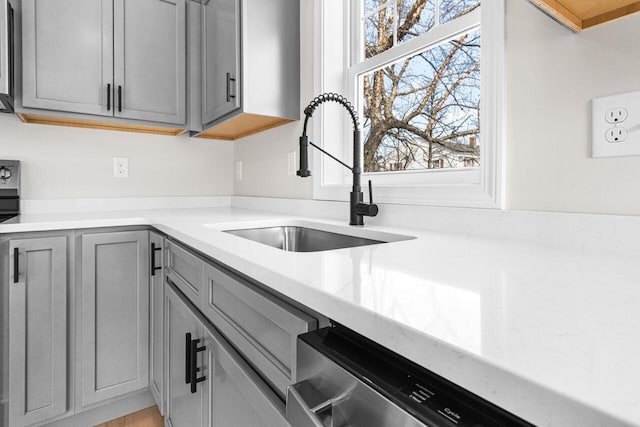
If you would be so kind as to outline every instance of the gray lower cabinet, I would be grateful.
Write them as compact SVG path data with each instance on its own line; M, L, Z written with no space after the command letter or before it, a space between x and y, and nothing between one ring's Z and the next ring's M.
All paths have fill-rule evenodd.
M22 107L28 108L87 114L183 125L186 121L186 23L185 0L22 0L23 68Z
M184 247L172 241L168 240L166 244L166 274L174 285L198 308L201 308L204 294L204 262L190 251Z
M287 386L296 382L297 336L316 329L318 324L316 319L284 302L223 267L207 264L205 270L206 299L202 309L205 316L228 338L244 357L251 361L282 396L286 394Z
M52 237L10 241L9 315L9 427L21 427L41 422L66 413L67 407L67 237Z
M161 414L164 414L164 349L163 326L164 318L163 314L164 294L164 237L154 232L149 232L150 250L150 333L150 347L149 382L150 388Z
M289 425L284 415L284 403L278 397L249 365L213 327L205 325L205 345L207 350L208 386L206 393L205 420L204 427L236 427L240 426L263 427L284 427Z
M284 403L277 395L225 339L193 306L169 280L165 286L165 321L166 329L165 344L167 359L167 401L165 415L165 422L168 427L236 427L240 426L263 427L283 427L288 426L285 416Z
M165 424L169 427L197 427L204 426L203 419L203 409L205 401L205 391L208 386L206 381L196 384L193 393L191 388L192 360L190 356L191 341L200 340L197 344L200 348L205 334L201 321L188 305L187 301L168 280L165 286L165 327L166 383L165 387L166 393ZM207 371L202 350L195 355L195 365L200 370L194 373L198 376L207 375Z
M149 231L128 231L82 235L82 278L80 290L80 321L78 325L78 343L80 350L80 378L81 406L87 406L148 387L149 381Z

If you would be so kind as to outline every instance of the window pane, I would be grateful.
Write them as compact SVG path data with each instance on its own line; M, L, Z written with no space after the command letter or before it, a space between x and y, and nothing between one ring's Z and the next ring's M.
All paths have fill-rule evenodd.
M398 44L406 41L425 33L433 28L436 24L436 14L437 0L398 0L398 7L399 18L398 27Z
M369 58L389 49L394 46L395 23L395 1L365 0L364 30L365 52L365 58Z
M364 58L370 58L393 47L423 34L427 32L436 26L453 20L472 11L480 6L480 0L364 0L363 26L364 30Z
M474 10L480 6L480 0L440 0L440 23L445 23L453 20Z
M364 122L363 126L365 145L364 154L365 172L449 168L478 167L480 159L480 31L475 31L414 56L394 63L380 70L361 76Z

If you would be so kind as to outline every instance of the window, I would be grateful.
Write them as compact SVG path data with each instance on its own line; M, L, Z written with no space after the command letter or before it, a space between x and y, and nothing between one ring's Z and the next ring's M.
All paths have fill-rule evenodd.
M362 0L360 12L356 14L359 37L354 37L353 49L357 51L355 62L350 71L350 78L356 79L358 104L363 114L364 172L382 172L394 170L418 170L450 167L475 167L479 165L480 109L480 28L468 29L453 22L479 8L480 0L389 0L384 2L373 0ZM448 23L450 28L445 33L453 35L449 41L434 40L428 32ZM419 39L423 50L413 53L404 49L403 42ZM392 53L391 58L383 61L383 65L372 59L384 52ZM460 161L460 157L477 159L475 162Z
M359 111L363 135L364 179L372 179L378 202L488 207L501 207L502 94L504 29L504 0L478 0L351 0L347 2L324 0L317 7L318 26L316 32L317 59L321 64L316 81L317 92L333 91L347 94ZM348 125L343 122L342 113L323 106L320 126L316 125L314 136L325 148L349 159L351 144ZM314 183L316 199L345 199L344 186L349 184L350 174L316 155L316 169L322 169L321 179Z

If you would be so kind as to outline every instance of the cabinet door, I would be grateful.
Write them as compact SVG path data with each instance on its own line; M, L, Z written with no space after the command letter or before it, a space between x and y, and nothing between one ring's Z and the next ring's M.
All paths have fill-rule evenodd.
M206 353L208 359L206 363L209 369L209 385L207 389L206 416L206 425L212 427L234 427L241 426L264 427L280 427L289 426L284 414L285 404L275 394L256 372L250 367L216 330L211 327L206 327L205 332Z
M12 14L11 5L6 1L0 3L0 110L5 109L9 106L3 106L2 101L3 99L2 94L13 94L13 82L10 75L10 67L9 56L13 52L9 50L12 37L10 35L13 29L10 25L10 18Z
M9 287L9 425L15 427L30 425L64 414L67 408L67 246L66 237L17 240L10 240L10 263L12 270Z
M115 117L120 117L169 123L184 124L186 120L186 28L185 0L115 0L114 5L114 74L114 80L116 95Z
M202 416L202 412L204 397L203 388L206 387L206 382L197 385L196 393L192 393L190 388L189 345L187 334L191 334L191 339L203 338L201 323L178 293L179 291L167 282L165 286L165 350L166 358L165 365L167 369L165 422L168 427L181 427L185 426L194 427L204 426ZM206 370L202 365L205 360L202 352L197 355L197 364L200 368L199 375L206 374Z
M161 414L164 414L164 395L163 378L164 368L163 345L163 310L164 294L163 281L164 273L163 262L164 256L163 237L156 233L150 231L150 258L151 262L150 271L150 363L149 371L150 379L150 388Z
M108 96L112 99L113 67L113 0L22 0L23 68L23 106L27 107L108 116L113 114L113 102L108 106Z
M211 0L203 6L203 41L203 124L208 124L233 111L240 108L242 85L240 71L240 0Z
M82 405L88 405L148 387L149 337L149 231L133 231L82 235L81 320L79 324L81 352L80 356Z

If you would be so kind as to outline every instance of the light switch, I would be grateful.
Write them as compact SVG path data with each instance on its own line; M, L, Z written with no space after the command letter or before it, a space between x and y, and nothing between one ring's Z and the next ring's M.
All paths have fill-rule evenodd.
M238 180L242 180L243 178L243 166L242 161L237 161L236 164L236 179Z
M295 176L296 174L296 151L292 151L292 152L287 153L287 175L290 176Z

